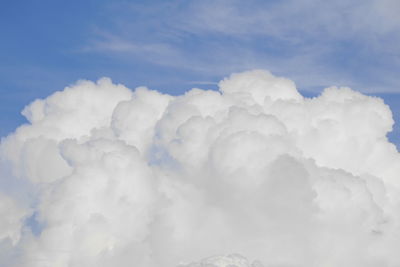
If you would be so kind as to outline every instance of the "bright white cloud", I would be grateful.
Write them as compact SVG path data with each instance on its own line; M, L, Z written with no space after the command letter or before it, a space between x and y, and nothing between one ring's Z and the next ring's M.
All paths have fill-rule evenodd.
M364 95L347 88L328 88L317 98L305 98L299 94L293 82L261 70L232 74L219 83L219 91L193 90L175 97L141 87L132 91L103 78L96 83L83 81L43 99L34 101L22 111L30 123L22 126L2 141L0 147L1 165L11 169L11 174L0 169L0 178L5 181L19 180L28 185L31 198L23 201L4 187L0 191L0 265L15 267L141 266L145 267L208 266L224 267L299 266L400 266L397 249L400 245L400 180L400 154L386 138L394 123L390 109L381 99ZM250 261L235 253L245 255Z

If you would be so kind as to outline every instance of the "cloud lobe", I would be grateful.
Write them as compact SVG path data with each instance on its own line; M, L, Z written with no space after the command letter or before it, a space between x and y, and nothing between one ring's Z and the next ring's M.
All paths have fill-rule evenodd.
M400 264L396 249L400 244L399 182L400 158L396 148L385 137L394 124L390 109L381 99L364 95L347 88L328 88L317 98L305 98L297 91L294 82L262 70L255 70L231 75L219 83L219 91L193 89L181 96L170 96L142 87L132 90L103 78L96 83L83 81L41 100L36 100L24 109L23 113L31 123L21 126L1 142L0 151L1 160L0 223L0 264L8 266L68 267L79 266L215 266L219 267L304 266L396 266ZM19 181L18 186L12 186L15 180ZM29 197L22 196L29 191Z

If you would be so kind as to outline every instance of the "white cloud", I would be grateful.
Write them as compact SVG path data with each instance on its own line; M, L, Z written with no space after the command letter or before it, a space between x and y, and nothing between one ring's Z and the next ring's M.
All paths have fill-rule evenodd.
M317 98L305 98L299 94L293 82L260 69L231 75L219 83L219 92L195 89L178 96L167 95L142 87L132 90L103 78L97 82L82 81L44 99L35 101L24 109L23 113L31 123L22 126L2 141L0 147L1 165L11 169L11 174L0 169L0 178L6 182L16 178L29 185L29 193L33 196L24 202L3 186L0 191L0 247L6 253L0 253L0 265L15 267L136 266L140 267L177 266L257 267L264 266L396 266L400 265L397 250L400 244L399 182L400 154L385 136L393 126L391 110L381 99L364 95L347 88L328 88ZM235 253L257 260L252 262ZM39 229L33 229L32 219Z
M184 264L178 266L181 267L200 267L204 266L217 267L229 267L233 266L238 267L262 267L262 264L256 261L251 264L250 264L248 260L242 256L238 254L230 254L232 255L222 256L214 256L206 258L197 263L191 263L186 265Z
M19 241L21 234L22 220L28 217L30 213L29 209L24 209L18 202L6 194L0 193L0 241L9 240L14 245Z

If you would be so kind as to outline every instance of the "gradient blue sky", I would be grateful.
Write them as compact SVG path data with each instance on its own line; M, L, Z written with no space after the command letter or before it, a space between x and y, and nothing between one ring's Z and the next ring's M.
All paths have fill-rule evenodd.
M256 68L263 68L294 80L301 91L307 95L315 95L327 86L348 86L361 92L382 97L392 108L396 121L400 121L400 12L400 0L347 0L325 1L321 0L245 1L228 0L168 1L75 0L67 1L56 0L26 1L16 0L2 3L0 10L0 136L4 136L24 121L20 113L23 107L36 98L44 97L80 79L95 80L103 76L111 77L114 82L122 83L131 88L142 85L171 94L179 94L193 87L216 89L215 83L229 73ZM389 137L399 146L400 142L398 125Z

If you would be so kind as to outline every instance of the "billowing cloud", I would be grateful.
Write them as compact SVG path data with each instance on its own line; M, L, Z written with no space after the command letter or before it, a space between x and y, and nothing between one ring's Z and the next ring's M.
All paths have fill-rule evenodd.
M219 91L194 89L180 96L170 96L142 87L132 90L103 78L96 83L83 81L41 100L36 100L22 111L30 123L23 125L1 142L0 233L0 265L15 267L141 266L145 267L208 266L224 267L313 266L400 266L397 249L400 245L400 154L386 138L394 123L390 109L381 99L364 95L347 88L328 87L319 97L305 98L297 90L293 82L260 69L231 75L219 83Z

